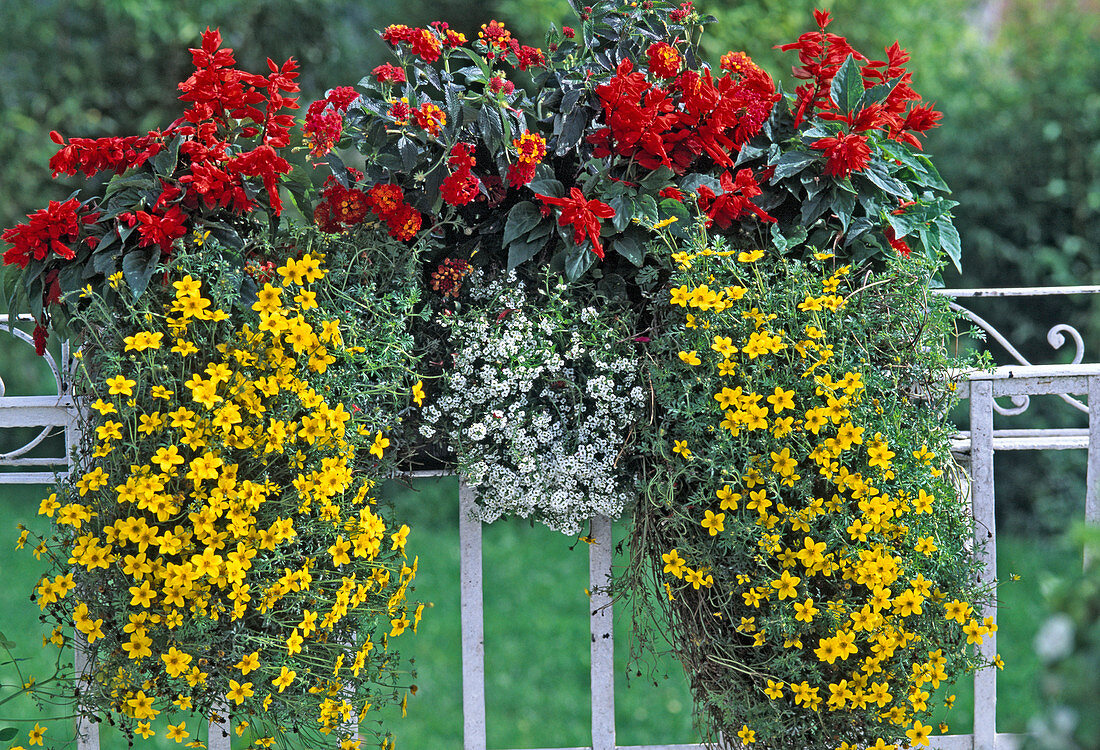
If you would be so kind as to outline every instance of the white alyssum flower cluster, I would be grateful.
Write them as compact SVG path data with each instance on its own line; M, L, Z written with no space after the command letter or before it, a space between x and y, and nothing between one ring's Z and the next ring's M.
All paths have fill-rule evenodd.
M577 534L592 515L618 516L635 488L625 455L632 427L641 417L646 400L630 327L612 315L569 300L565 286L549 287L528 295L513 274L485 285L480 278L473 278L474 305L440 321L449 328L455 357L438 400L425 408L422 434L430 439L441 433L456 456L459 472L477 493L480 519L488 523L504 515L529 516L564 534Z

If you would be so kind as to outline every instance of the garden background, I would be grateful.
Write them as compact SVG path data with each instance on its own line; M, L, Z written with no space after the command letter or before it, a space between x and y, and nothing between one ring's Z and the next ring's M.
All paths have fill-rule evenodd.
M898 38L913 57L914 85L945 114L942 126L930 133L926 145L961 205L954 210L963 245L963 273L944 278L949 287L1100 284L1100 3L1093 0L894 0L838 0L828 4L837 28L859 48L880 49ZM86 137L137 133L168 124L179 107L171 92L186 73L202 28L218 26L245 69L261 69L264 57L300 60L303 102L318 98L331 86L352 84L388 55L374 31L394 22L415 25L443 19L470 37L488 18L502 19L524 43L539 45L547 22L570 23L566 0L409 0L400 6L369 0L191 0L4 0L0 39L0 226L11 226L49 199L62 199L76 186L50 180L46 163L56 148L48 131ZM484 549L489 747L583 746L588 733L586 556L575 540L517 521L487 528ZM1016 453L998 463L999 573L1021 573L1022 581L1001 588L1000 647L1008 666L1000 676L999 730L1022 731L1040 704L1032 639L1042 620L1043 580L1072 572L1080 557L1061 541L1061 532L1083 516L1085 455L1079 452ZM416 596L433 604L412 646L419 694L409 702L410 717L396 727L405 747L455 746L461 731L461 682L458 613L457 489L452 478L387 489L420 536L409 544L424 551ZM712 0L698 5L719 18L707 41L709 57L741 48L778 79L789 81L789 64L768 43L793 38L813 25L810 0ZM1035 363L1067 362L1072 353L1050 350L1044 333L1058 321L1075 325L1086 338L1086 360L1096 361L1100 329L1100 295L1018 301L977 300L969 307L992 322ZM676 665L669 663L634 671L629 692L621 668L617 723L620 744L691 741L690 700ZM13 550L17 521L32 525L42 487L0 489L0 567L8 583L0 593L0 629L32 663L40 641L36 608L27 598L40 567L30 554ZM7 396L45 392L49 372L25 345L0 339ZM1084 416L1053 399L1037 399L1028 413L997 426L1085 426ZM959 685L959 702L949 718L952 733L969 731L966 689ZM0 718L40 719L29 703L0 705ZM618 614L620 668L629 645L626 613ZM20 446L22 435L0 433L0 453ZM992 346L995 359L1010 361Z

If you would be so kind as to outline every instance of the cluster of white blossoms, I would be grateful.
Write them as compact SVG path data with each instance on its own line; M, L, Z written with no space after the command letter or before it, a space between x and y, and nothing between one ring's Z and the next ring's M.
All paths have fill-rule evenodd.
M425 409L424 437L444 437L456 457L459 472L477 493L480 520L488 523L503 515L532 516L554 530L575 535L594 514L617 517L634 491L634 478L625 455L632 426L639 420L646 402L634 340L628 326L593 307L579 309L565 297L565 286L540 290L529 298L513 275L485 284L473 279L475 303L458 314L440 319L449 328L455 361L446 376L442 397Z

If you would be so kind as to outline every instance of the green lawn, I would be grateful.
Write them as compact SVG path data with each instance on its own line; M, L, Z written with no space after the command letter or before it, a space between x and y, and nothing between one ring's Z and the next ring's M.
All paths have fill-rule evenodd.
M483 532L487 719L489 748L582 746L589 743L587 548L562 535L517 520L488 526ZM409 701L408 717L386 716L404 748L459 747L462 727L456 481L446 479L417 481L416 492L390 486L387 492L412 528L408 549L421 557L415 597L430 604L416 636L401 639L403 651L415 661L417 695ZM1045 575L1079 564L1076 557L1051 544L1018 537L999 538L999 569L1004 579L1018 571L1024 580L1001 587L999 649L1008 665L999 677L998 730L1022 731L1035 706L1037 685L1031 642L1042 618L1040 583ZM656 685L649 672L627 683L626 670L630 631L627 613L616 609L616 720L619 745L693 742L688 692L677 665L657 664ZM0 492L0 565L7 585L0 587L1 629L27 657L29 673L41 673L47 666L37 608L27 599L40 567L28 550L14 552L17 522L44 528L35 515L42 488L5 487ZM957 685L958 702L947 718L952 733L969 731L972 699L968 688ZM0 707L0 727L10 718L29 720L30 726L43 715L27 701ZM124 748L122 740L104 731L104 750ZM57 740L70 729L57 721L46 738ZM180 747L170 742L149 747Z

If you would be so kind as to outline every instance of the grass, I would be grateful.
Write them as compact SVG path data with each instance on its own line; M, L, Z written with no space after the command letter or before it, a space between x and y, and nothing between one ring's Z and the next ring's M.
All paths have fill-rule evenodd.
M485 527L483 534L487 731L489 748L569 747L590 744L589 649L586 548L568 537L514 520ZM430 604L417 634L401 643L404 655L412 658L417 694L409 700L407 719L392 711L382 717L399 736L399 748L459 747L462 735L457 518L457 489L455 479L418 481L414 491L389 485L387 494L413 529L408 549L421 557L415 597ZM999 674L998 731L1022 732L1038 701L1037 661L1030 646L1043 617L1041 579L1080 563L1075 556L1052 543L1005 535L998 540L999 569L1005 580L1012 571L1024 577L1000 588L999 649L1008 666ZM694 742L686 681L677 664L665 661L628 682L626 672L630 635L629 614L616 608L616 725L619 745ZM45 526L35 514L43 488L5 487L0 492L0 563L7 585L0 588L0 631L16 643L30 673L39 674L50 665L40 644L44 631L28 595L41 567L28 550L14 551L17 521L42 530ZM952 734L970 731L973 694L963 685L956 685L957 703L946 717ZM0 728L19 718L22 732L44 715L27 700L0 706ZM71 730L66 722L53 722L46 739L57 742ZM107 730L103 733L103 750L125 747L123 740ZM181 747L166 741L145 747ZM3 682L11 682L11 672L0 672Z

